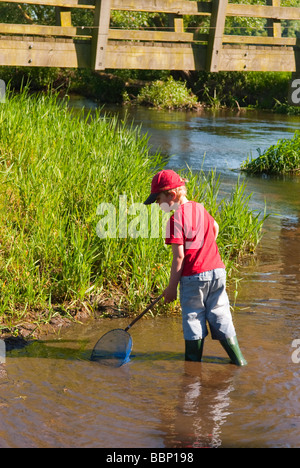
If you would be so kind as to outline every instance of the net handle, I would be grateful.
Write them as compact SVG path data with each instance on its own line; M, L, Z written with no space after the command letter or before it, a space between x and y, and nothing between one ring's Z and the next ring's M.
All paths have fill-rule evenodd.
M145 310L139 315L125 328L125 332L126 332L140 319L163 297L163 294L162 294L159 296L149 304Z

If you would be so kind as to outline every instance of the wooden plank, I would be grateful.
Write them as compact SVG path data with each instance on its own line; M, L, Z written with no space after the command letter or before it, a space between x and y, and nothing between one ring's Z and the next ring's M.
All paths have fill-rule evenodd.
M110 43L109 41L107 51L107 67L112 69L117 68L149 69L192 70L205 70L206 64L206 46L180 46L168 47L156 45L152 46L134 45L128 50L125 43L119 42ZM296 70L296 65L295 54L293 48L273 47L263 47L247 46L243 47L229 46L224 46L219 65L220 71L292 71Z
M265 36L250 36L228 35L223 35L223 43L250 44L261 45L280 46L278 45L285 46L296 46L297 42L297 38L291 38L283 37L277 38Z
M90 67L90 56L91 46L90 41L72 42L47 42L12 40L0 40L0 64L6 66L36 66L51 67L74 68L86 68Z
M175 16L174 21L174 29L175 33L181 34L184 33L184 23L183 18L176 18Z
M129 49L124 42L108 42L106 62L107 68L116 69L126 69L130 68L135 69L162 70L205 70L206 54L206 46L188 46L184 44L180 45L173 44L173 46L160 44L150 45L143 45L139 44L131 45Z
M16 0L5 0L5 3L29 4L49 6L59 7L72 8L76 8L95 9L95 0L28 0L24 1Z
M159 42L192 42L194 38L193 33L184 33L161 31L130 30L110 29L108 35L109 39L120 40L146 41Z
M173 13L183 15L207 15L211 14L212 2L200 2L184 0L112 0L112 10L136 11L158 12L167 13ZM277 7L258 5L235 4L229 3L227 14L229 16L241 16L252 17L271 18L279 20L299 20L300 16L300 8L294 7ZM23 2L19 0L6 0L6 3L28 4L32 4L73 8L78 8L95 9L95 0L27 0Z
M281 21L279 20L271 19L267 19L267 28L268 36L272 37L277 38L281 37ZM280 7L281 0L267 0L267 5L276 7Z
M205 70L206 62L206 46L188 46L184 44L171 46L167 45L130 45L129 49L125 42L112 41L107 44L106 68L119 69L133 69L165 70ZM6 39L0 41L0 64L7 66L43 66L47 67L80 68L90 67L91 41L51 42L15 40ZM265 48L252 46L237 47L224 45L218 69L225 71L296 71L296 55L293 48L271 47Z
M275 71L281 72L288 71L292 72L296 70L296 62L295 53L292 47L291 48L275 47L260 47L252 46L244 47L224 46L220 64L220 71L260 71L264 72Z
M92 33L92 28L71 27L51 26L38 25L18 24L12 24L0 23L0 34L11 34L48 36L52 36L73 37L78 36L91 37Z
M108 33L110 24L111 6L111 0L96 0L96 7L94 17L94 26L92 38L92 48L91 65L94 70L103 70L107 68L105 62L106 52L108 37Z
M207 15L211 13L211 2L200 2L185 0L112 0L111 8L114 10L137 11L153 12L170 13L181 15Z
M39 25L17 24L0 23L0 34L30 35L68 37L81 37L92 38L92 28L86 27L71 27L49 26ZM109 29L108 34L108 39L117 40L137 41L166 42L192 42L194 37L193 33L179 33L163 31L128 30L114 29Z
M208 45L206 70L212 72L219 72L219 63L222 51L222 45L228 2L228 0L213 0L213 5L210 25L210 29Z
M227 16L257 17L262 18L269 18L277 20L300 20L300 8L294 7L281 7L267 6L257 5L235 4L229 3L227 10Z
M70 27L72 26L71 13L71 9L69 8L59 7L55 7L56 21L56 25L59 26L66 27Z
M172 13L184 15L209 15L211 12L211 1L201 2L185 0L112 0L111 8L114 10L133 11L161 12L164 13ZM16 0L7 0L8 3L31 4L77 8L88 8L95 9L95 0L28 0L24 1Z

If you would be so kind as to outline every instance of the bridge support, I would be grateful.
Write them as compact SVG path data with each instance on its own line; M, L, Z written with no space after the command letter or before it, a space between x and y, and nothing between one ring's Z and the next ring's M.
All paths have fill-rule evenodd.
M71 10L70 8L60 7L55 7L56 23L57 26L67 27L71 27L72 25L71 14Z
M224 32L227 9L228 4L228 0L212 0L212 8L209 37L207 49L206 67L207 71L214 72L218 72L221 58L222 51L223 37Z
M106 69L105 60L107 48L110 20L111 8L111 0L96 0L95 10L94 17L94 26L92 38L91 53L91 58L92 62L91 65L92 69L97 70L102 70Z

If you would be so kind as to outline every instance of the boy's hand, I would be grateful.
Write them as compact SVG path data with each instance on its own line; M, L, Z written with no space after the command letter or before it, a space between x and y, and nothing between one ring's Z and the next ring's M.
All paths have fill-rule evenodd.
M177 285L175 288L169 285L164 291L163 294L164 299L165 303L169 303L175 301L177 298Z

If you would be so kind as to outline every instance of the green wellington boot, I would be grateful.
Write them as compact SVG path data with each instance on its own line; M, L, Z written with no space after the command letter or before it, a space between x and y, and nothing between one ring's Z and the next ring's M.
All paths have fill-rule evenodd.
M204 339L202 340L185 340L185 359L186 361L190 361L201 362L202 356L203 351Z
M227 353L233 363L239 366L243 366L247 365L247 362L243 356L238 343L237 337L235 335L235 337L223 340L220 340L220 342L223 347Z

